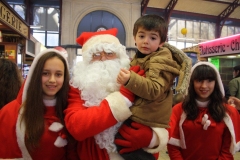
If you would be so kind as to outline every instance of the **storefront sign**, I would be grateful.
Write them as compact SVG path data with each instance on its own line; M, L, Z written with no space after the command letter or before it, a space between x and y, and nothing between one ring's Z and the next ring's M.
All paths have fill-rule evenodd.
M0 4L0 21L11 28L15 31L22 35L23 36L28 39L29 31L29 27L20 19L16 16L15 16L13 12L11 12L1 1Z
M240 53L240 34L236 34L238 35L228 36L230 37L221 38L205 42L199 44L200 56L201 57L209 57L219 55L226 55L231 54Z

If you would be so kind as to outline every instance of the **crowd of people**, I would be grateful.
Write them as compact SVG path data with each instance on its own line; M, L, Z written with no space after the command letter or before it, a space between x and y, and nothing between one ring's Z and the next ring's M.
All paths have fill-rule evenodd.
M75 64L72 69L72 74L70 78L66 50L61 48L47 49L37 54L33 61L26 80L22 82L18 72L16 76L19 81L11 85L16 85L13 97L5 101L0 107L0 159L49 160L149 160L158 160L159 152L167 146L170 159L177 160L207 159L232 160L235 153L240 150L240 116L238 112L240 108L240 102L239 98L229 97L226 102L224 87L219 73L215 66L208 62L198 62L192 67L190 59L180 50L166 42L168 24L160 16L152 15L146 15L141 17L134 23L133 34L137 50L131 62L126 52L125 46L121 44L117 36L117 28L112 28L104 31L92 32L83 32L75 41L82 46L82 54L83 60ZM173 92L171 88L176 77L178 77L177 92L178 97L173 97ZM1 75L0 86L4 87L3 79ZM13 72L6 71L9 75L13 76ZM5 66L0 60L0 67Z

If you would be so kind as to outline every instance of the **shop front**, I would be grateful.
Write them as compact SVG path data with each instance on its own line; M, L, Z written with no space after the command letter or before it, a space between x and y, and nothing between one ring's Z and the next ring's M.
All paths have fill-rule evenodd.
M200 43L199 44L200 57L203 58L207 58L207 60L213 63L219 70L223 83L227 85L229 81L233 78L233 67L237 65L240 65L240 34L236 34L238 35L234 35L227 37L217 39Z
M23 65L26 58L26 42L28 41L29 37L29 30L30 30L29 26L5 1L1 1L0 4L0 58L10 59L10 60L14 62L18 65L19 69L23 69Z

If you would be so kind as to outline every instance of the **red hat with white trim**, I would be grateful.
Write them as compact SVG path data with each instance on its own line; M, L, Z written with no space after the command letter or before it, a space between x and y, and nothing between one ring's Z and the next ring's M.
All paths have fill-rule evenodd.
M125 46L122 45L119 40L116 36L118 31L117 28L112 28L107 30L95 32L83 32L76 40L76 42L82 46L82 52L83 60L86 61L90 62L92 60L92 56L95 52L96 53L104 51L107 52L112 52L116 53L118 57L122 57L123 55L126 59L126 55L128 57L126 53L126 49Z

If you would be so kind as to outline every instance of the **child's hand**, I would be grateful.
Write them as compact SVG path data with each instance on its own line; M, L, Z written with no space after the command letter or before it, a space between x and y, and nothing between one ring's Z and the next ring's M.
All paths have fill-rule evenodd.
M117 83L124 85L127 83L130 78L130 71L125 69L121 69L118 75L117 79Z

